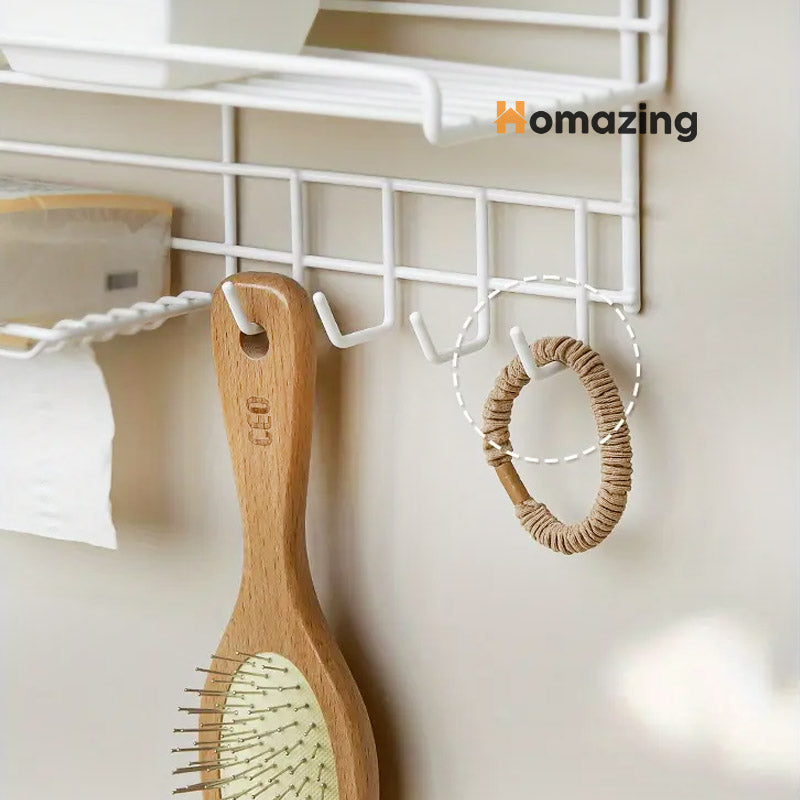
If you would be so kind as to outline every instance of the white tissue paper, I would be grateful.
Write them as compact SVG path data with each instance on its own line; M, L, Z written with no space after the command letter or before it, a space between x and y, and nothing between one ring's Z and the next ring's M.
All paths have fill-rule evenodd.
M30 360L0 359L0 530L28 533L63 540L77 541L108 548L116 549L116 532L112 521L110 505L111 460L114 423L105 380L89 346L70 346L58 352L44 353Z

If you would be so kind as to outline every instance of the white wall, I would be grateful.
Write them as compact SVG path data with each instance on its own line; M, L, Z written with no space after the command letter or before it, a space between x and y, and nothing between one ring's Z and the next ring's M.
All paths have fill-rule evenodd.
M798 171L798 12L794 0L674 2L671 89L665 109L699 111L700 137L689 145L662 136L644 141L644 313L633 321L643 347L645 386L632 426L636 473L629 509L610 541L588 555L562 558L528 540L455 405L447 369L426 365L407 326L372 345L335 352L320 335L318 408L308 527L314 572L330 621L361 685L375 726L386 800L480 800L492 796L606 800L787 800L797 796L796 730L789 691L798 676L798 426L797 339ZM4 685L0 793L5 800L164 798L174 787L170 754L175 709L218 640L235 596L241 560L238 514L211 364L206 316L196 315L142 336L98 346L116 416L113 499L121 549L112 553L10 533L0 537ZM416 129L247 112L243 116L242 157L261 161L588 194L614 193L617 149L608 141L508 137L441 151L429 147ZM0 136L216 157L216 114L208 109L7 88L0 91ZM220 238L219 187L215 179L2 156L0 171L157 193L180 205L179 235ZM525 392L514 415L515 444L532 451L567 451L591 439L591 418L576 380L565 375ZM406 208L403 260L467 270L469 211L431 204ZM502 220L503 272L567 271L566 221L555 214ZM582 517L597 484L596 461L554 469L528 467L522 476L566 519ZM354 212L366 198L324 196L314 200L327 214L314 232L316 244L357 256L375 254L376 233ZM459 48L436 22L426 39L408 24L371 21L345 32L331 19L317 29L316 40L366 41L396 49ZM560 67L566 59L615 65L613 42L598 38L598 52L546 31L537 50L516 30L506 33L507 55ZM380 289L375 279L314 274L348 329L378 318ZM571 330L569 304L539 299L505 299L498 307L500 331L519 321L531 337ZM405 287L401 311L437 309L436 340L450 339L472 303L467 291ZM288 235L273 193L244 182L246 242L284 246ZM499 334L486 351L465 363L466 390L476 410L511 348ZM597 310L593 339L624 385L630 378L628 354L611 317ZM222 274L214 259L178 258L175 288L211 288ZM616 266L613 230L597 231L606 260L595 269L611 281ZM496 44L473 39L462 51L497 50Z

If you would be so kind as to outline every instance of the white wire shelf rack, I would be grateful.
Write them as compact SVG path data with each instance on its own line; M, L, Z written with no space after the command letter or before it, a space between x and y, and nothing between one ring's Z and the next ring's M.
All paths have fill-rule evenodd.
M476 289L479 301L495 288L515 293L575 300L578 330L587 330L588 304L584 291L572 284L520 283L514 278L498 275L492 256L490 225L493 210L500 205L555 209L573 213L575 277L582 283L588 280L589 247L588 226L592 215L620 218L622 225L622 264L621 287L603 288L605 296L634 312L640 305L640 282L638 248L638 203L633 199L610 200L436 182L246 163L236 160L237 117L234 108L222 107L222 154L218 161L0 139L0 152L220 176L223 190L224 242L174 237L171 245L175 251L215 255L225 258L225 275L238 271L239 259L288 266L294 279L305 284L309 269L382 277L384 285L384 317L380 325L343 335L323 294L317 293L314 299L325 329L333 343L342 348L370 341L395 326L396 289L398 280ZM403 194L473 201L475 210L474 269L468 273L396 264L398 215L395 199ZM313 184L379 190L382 208L382 258L376 262L309 253L307 238L310 210L305 189ZM0 334L33 342L29 349L0 348L0 357L29 358L72 342L104 341L118 334L127 335L160 326L166 319L206 307L211 299L209 293L187 291L178 296L88 316L78 320L63 320L51 329L16 323L0 324ZM285 182L291 229L291 248L284 250L249 246L238 243L238 179L244 178ZM412 323L428 361L440 364L451 356L436 350L419 315L412 314ZM477 336L461 350L465 355L483 347L492 331L488 305L479 317Z
M383 0L324 0L322 8L331 11L535 26L549 26L618 32L623 43L633 40L638 54L640 37L649 39L645 80L639 79L639 70L614 78L541 72L385 54L310 47L297 56L179 45L151 47L4 36L0 30L0 47L32 48L74 53L118 56L240 68L264 73L257 77L192 89L160 90L92 84L37 77L0 68L0 83L153 98L173 101L322 115L420 125L430 143L451 144L487 136L495 131L497 99L525 100L527 111L614 110L655 96L664 90L667 71L668 0L651 0L648 17L637 16L638 3L623 0L619 17L413 2L390 2Z
M294 278L304 284L307 270L314 269L382 277L384 315L379 325L343 334L324 295L317 293L313 299L330 340L338 347L349 347L373 340L396 326L396 294L398 281L474 288L480 303L494 289L574 301L578 335L587 337L590 302L599 298L581 288L591 280L589 222L597 214L620 219L621 260L618 286L594 286L607 298L635 313L641 305L639 139L635 136L620 136L620 185L618 197L607 199L284 167L239 162L237 155L237 107L262 108L419 123L430 141L441 144L479 136L493 130L498 92L512 100L533 97L536 108L588 108L594 104L610 109L612 100L623 106L663 88L666 75L667 0L651 0L649 16L639 17L637 0L620 0L620 16L608 17L372 0L326 0L323 7L334 10L577 27L616 31L620 39L620 78L616 80L554 75L375 54L312 50L301 56L280 56L191 47L127 48L105 45L10 39L0 34L0 44L182 61L257 69L271 74L243 81L196 89L162 91L63 82L0 70L0 84L128 95L218 105L221 111L221 153L217 161L69 146L54 143L0 140L0 152L215 175L221 178L224 230L223 242L174 237L173 250L223 256L226 276L238 271L240 259L288 266ZM562 209L574 215L573 283L520 282L505 276L492 257L491 220L494 209L502 205ZM398 214L395 200L400 193L472 200L475 208L475 268L465 273L396 264ZM314 184L379 189L382 209L382 258L375 262L309 253L307 187ZM157 327L170 318L209 306L209 294L189 291L174 297L61 322L51 328L0 322L0 334L29 341L28 349L0 348L0 355L26 359L73 342L89 342ZM281 250L241 245L238 232L238 179L284 180L290 212L291 247ZM423 318L416 311L409 318L426 360L436 364L449 361L453 352L436 348ZM461 347L462 356L483 348L492 334L492 320L488 302L477 318L475 336ZM650 39L647 80L639 81L642 35ZM525 346L518 332L513 346Z

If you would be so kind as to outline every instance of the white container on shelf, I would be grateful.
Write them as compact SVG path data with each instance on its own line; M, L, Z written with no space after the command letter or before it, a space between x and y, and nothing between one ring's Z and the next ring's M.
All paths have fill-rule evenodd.
M97 42L106 45L144 46L182 44L295 54L301 50L319 7L319 0L0 0L0 34L12 37L37 37L74 42ZM102 56L32 48L4 47L5 56L13 70L42 76L97 83L154 88L177 88L239 78L252 73L247 70L116 56Z

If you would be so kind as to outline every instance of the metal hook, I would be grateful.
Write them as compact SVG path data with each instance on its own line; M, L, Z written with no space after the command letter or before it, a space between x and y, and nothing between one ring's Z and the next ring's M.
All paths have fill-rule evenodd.
M576 303L576 338L589 345L589 306L586 286L588 279L588 218L586 200L578 200L575 207L574 228ZM539 368L534 361L528 341L519 326L513 326L510 331L510 337L523 368L531 380L546 378L563 371L566 367L559 363L552 363Z
M395 308L396 300L395 215L393 181L386 180L382 188L382 239L383 261L383 295L384 313L382 322L374 326L343 335L336 321L327 299L323 292L316 292L312 298L325 330L332 344L341 349L348 348L374 340L382 333L394 327L396 320Z
M241 332L246 335L251 336L264 332L264 327L250 321L242 306L235 283L231 281L225 281L221 287L235 321Z
M513 326L510 331L510 335L514 348L525 371L531 380L538 380L549 377L564 370L565 366L559 363L554 363L548 364L542 367L538 367L535 362L528 342L523 332L518 326Z
M476 277L478 305L481 309L477 313L477 329L475 337L458 348L460 356L480 351L489 341L491 330L491 315L489 297L489 210L486 190L481 190L476 197L475 217L476 223L476 246L477 260ZM425 322L420 312L415 311L408 317L425 357L431 363L440 364L452 361L455 350L440 351L435 347Z
M526 373L533 380L539 380L550 377L565 370L566 365L555 362L539 368L534 361L529 342L519 326L515 326L510 329L509 334L515 350ZM589 345L589 328L588 303L585 298L586 290L579 286L576 305L576 338Z

